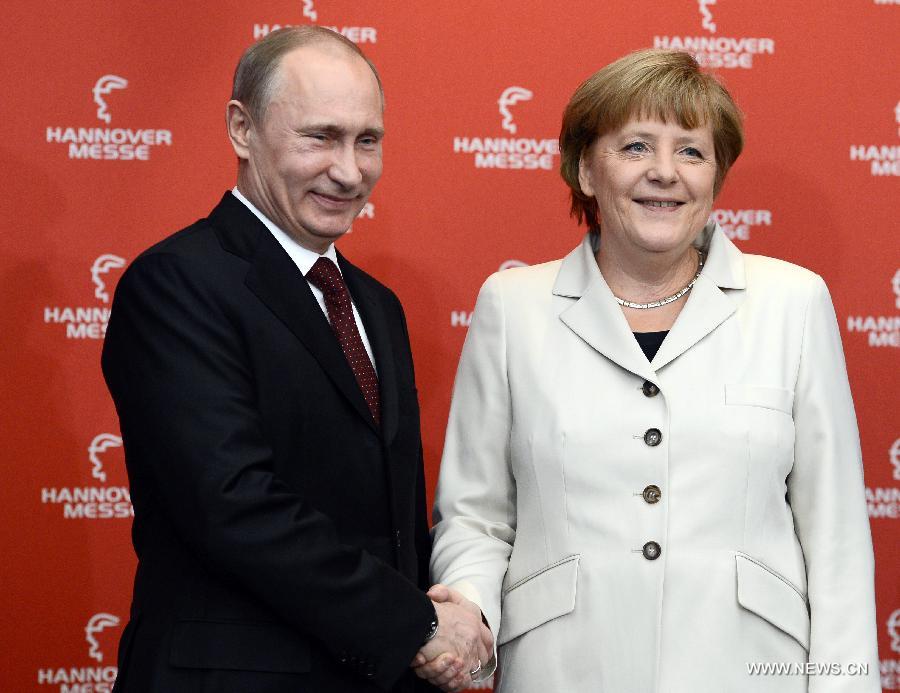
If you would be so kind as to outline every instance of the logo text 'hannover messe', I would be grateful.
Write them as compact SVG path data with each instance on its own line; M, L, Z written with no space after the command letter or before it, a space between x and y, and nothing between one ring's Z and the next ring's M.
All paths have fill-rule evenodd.
M559 153L558 141L554 138L455 136L453 140L453 151L457 154L472 154L475 168L483 168L518 170L551 170L555 168L554 159ZM511 85L502 91L497 101L500 117L500 128L513 135L520 131L512 107L519 103L533 100L533 92L525 87Z
M693 0L697 4L700 20L700 28L708 34L691 36L654 36L653 43L654 47L687 51L693 55L702 66L709 68L740 68L749 69L754 66L754 57L760 55L772 55L775 51L775 43L773 38L731 37L716 35L718 24L715 19L710 6L718 6L718 0Z
M37 684L52 686L61 693L110 693L117 677L117 668L114 664L116 633L107 632L103 637L106 648L97 637L106 631L119 627L121 622L119 617L102 611L91 616L84 628L87 656L101 666L65 666L43 667L37 670ZM101 665L107 661L106 667Z
M869 518L876 519L895 520L900 519L900 488L894 487L867 487L865 491ZM893 479L900 479L900 439L896 439L888 451L889 460L894 468Z
M341 34L351 41L358 44L377 43L377 29L371 26L329 25L322 25L326 28ZM271 32L281 28L299 25L289 22L284 23L254 23L252 33L255 41L263 38ZM318 21L319 13L314 0L300 0L300 6L301 16L314 24Z
M886 691L900 690L900 661L896 658L900 653L900 609L896 609L889 616L885 624L889 641L890 653L896 653L892 659L884 658L880 661L881 684L882 689Z
M868 346L873 347L900 347L900 315L850 315L847 319L847 330L850 334L855 332L868 334ZM894 295L892 303L894 308L900 309L900 269L898 269L890 279L890 286Z
M109 303L111 299L111 271L124 268L127 260L117 255L106 253L96 258L90 268L91 281L94 288L94 297L104 305L84 306L45 306L44 311L44 323L49 324L64 324L66 328L66 337L72 339L102 339L105 335L110 313Z
M870 175L875 176L900 176L900 145L871 145L856 144L850 146L850 161L857 161L870 162ZM897 135L900 136L900 101L893 109L894 116L897 127Z
M147 128L56 126L47 126L46 131L46 143L68 145L68 157L72 159L138 161L150 160L151 147L162 145L172 146L172 133L169 129ZM93 101L97 106L96 118L109 126L112 121L112 110L108 99L114 91L123 91L130 85L126 78L113 74L105 74L97 80L91 90Z
M107 469L108 465L104 464L104 456L111 450L122 446L122 437L109 433L101 433L93 438L87 448L88 461L91 465L91 475L103 485L71 487L46 487L41 489L41 504L61 506L63 519L86 519L95 520L132 518L134 514L129 491L126 486L107 485Z

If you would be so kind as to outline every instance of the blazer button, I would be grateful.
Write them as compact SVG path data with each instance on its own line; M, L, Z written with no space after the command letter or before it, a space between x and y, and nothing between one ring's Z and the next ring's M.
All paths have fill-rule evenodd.
M649 485L642 491L642 496L646 503L651 504L657 503L661 498L661 491L659 487L655 485Z
M661 555L661 548L659 544L653 540L649 542L645 543L642 549L642 554L646 560L655 560Z
M659 445L662 439L662 434L660 430L655 428L651 428L646 431L643 437L645 444L649 446L654 447Z
M401 549L401 534L399 530L395 530L395 545L397 549Z
M653 383L649 381L645 381L642 386L642 391L645 397L652 397L656 396L659 392L658 386Z

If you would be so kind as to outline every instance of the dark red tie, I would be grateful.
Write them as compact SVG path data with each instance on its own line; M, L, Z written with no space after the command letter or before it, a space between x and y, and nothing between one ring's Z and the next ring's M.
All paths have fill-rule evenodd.
M337 266L328 258L320 257L304 277L323 292L326 306L332 328L338 340L376 423L380 423L380 403L377 376L364 346L354 317L349 293Z

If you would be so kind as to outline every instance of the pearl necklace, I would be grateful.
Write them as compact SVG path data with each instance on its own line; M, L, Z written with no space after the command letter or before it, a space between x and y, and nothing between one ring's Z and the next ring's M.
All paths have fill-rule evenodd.
M647 303L636 303L622 299L614 295L614 298L619 305L624 307L636 309L649 309L663 306L673 302L679 299L691 290L701 273L703 266L703 254L698 251L698 269L692 280L685 286L676 293L661 299Z

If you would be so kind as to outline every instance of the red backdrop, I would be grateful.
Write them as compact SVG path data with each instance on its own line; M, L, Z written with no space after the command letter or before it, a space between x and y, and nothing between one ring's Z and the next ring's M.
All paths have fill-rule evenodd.
M115 674L115 645L127 618L134 559L129 543L130 509L115 412L100 375L99 355L109 299L124 265L149 244L205 215L235 178L235 161L225 137L224 113L233 67L245 46L280 25L314 22L335 27L360 44L380 68L387 94L385 174L363 215L340 243L343 252L398 291L408 313L421 393L429 494L436 480L454 372L478 286L506 262L532 263L560 257L577 244L582 233L567 216L566 190L556 171L559 117L573 89L593 71L630 50L655 45L688 48L717 70L746 114L747 146L716 203L716 215L745 251L781 257L823 274L834 293L859 418L877 566L878 621L883 687L900 690L900 423L896 414L900 336L900 258L896 218L900 169L900 2L896 0L788 0L765 7L736 0L649 0L414 3L367 0L280 0L156 3L98 0L45 4L9 0L3 6L8 32L1 48L5 88L0 108L7 135L0 147L2 170L2 396L5 462L0 531L2 593L0 690L7 691L108 691Z

